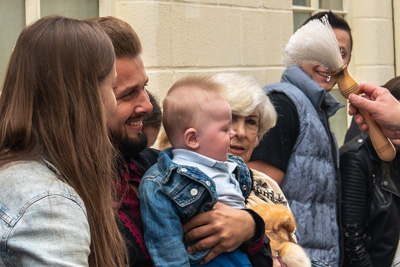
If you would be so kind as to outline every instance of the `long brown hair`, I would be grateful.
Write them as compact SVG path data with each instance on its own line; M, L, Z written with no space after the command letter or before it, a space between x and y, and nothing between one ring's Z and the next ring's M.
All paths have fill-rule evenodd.
M92 22L76 20L58 16L49 16L41 19L24 29L20 35L10 59L0 99L0 166L12 161L48 159L60 171L62 180L76 190L85 203L91 234L91 253L89 257L89 266L123 266L126 262L126 254L123 241L117 227L112 206L111 174L112 156L112 147L107 134L106 120L100 95L99 85L110 72L115 62L115 56L111 41L101 27Z

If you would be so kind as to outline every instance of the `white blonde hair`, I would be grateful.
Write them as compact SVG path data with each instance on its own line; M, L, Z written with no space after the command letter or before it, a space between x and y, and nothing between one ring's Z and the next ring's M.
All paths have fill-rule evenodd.
M216 82L220 83L226 89L225 95L227 100L231 107L232 114L238 116L249 116L257 109L259 113L259 126L258 137L260 141L264 134L271 128L275 126L277 115L273 105L262 89L254 78L236 73L220 73L213 75L212 79Z

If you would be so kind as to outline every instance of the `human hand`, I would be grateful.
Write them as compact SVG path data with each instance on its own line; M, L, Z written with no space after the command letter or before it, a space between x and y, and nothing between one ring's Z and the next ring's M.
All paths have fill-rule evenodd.
M354 119L362 131L368 130L368 127L362 117L358 112L358 108L362 109L368 112L373 120L380 126L384 135L391 139L396 139L400 138L400 103L391 94L387 89L370 84L364 84L359 84L360 92L365 94L365 96L361 96L353 94L349 96L350 107L349 108L349 114L354 115Z
M223 252L230 252L236 249L243 243L252 239L255 233L255 223L251 215L246 211L233 208L218 202L214 206L213 210L197 215L183 225L184 237L184 243L188 243L198 239L202 239L188 248L188 253L192 254L196 252L211 248L211 250L205 258L201 261L201 265L207 263Z

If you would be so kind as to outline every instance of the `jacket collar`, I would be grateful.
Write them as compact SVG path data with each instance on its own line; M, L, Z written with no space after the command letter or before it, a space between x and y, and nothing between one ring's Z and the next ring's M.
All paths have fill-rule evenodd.
M288 66L284 72L281 79L281 82L287 82L292 84L302 91L311 102L315 109L324 111L329 117L335 114L338 109L339 109L345 106L339 102L335 100L333 96L318 84L298 66Z
M172 161L173 155L172 151L173 149L171 146L170 148L162 150L159 154L157 161L157 165L159 169L160 173L162 173L162 181L164 184L167 183L170 177L174 171L182 175L187 175L187 168L190 168L191 172L197 172L202 173L201 171L194 168L183 166L178 165ZM240 157L237 157L231 154L228 154L228 161L237 164L235 168L235 173L236 177L240 177L240 172L246 172L248 169L246 165ZM248 170L246 175L250 176Z
M160 173L162 173L162 182L165 183L169 180L169 178L174 170L178 169L179 166L175 163L172 160L173 155L172 154L172 150L173 148L171 147L160 152L159 156L157 160L157 163Z

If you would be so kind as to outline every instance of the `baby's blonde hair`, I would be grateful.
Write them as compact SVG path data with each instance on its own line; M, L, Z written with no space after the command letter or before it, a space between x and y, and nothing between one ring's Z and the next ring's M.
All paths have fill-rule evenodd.
M169 90L163 102L163 126L170 142L174 148L178 148L182 141L184 132L188 129L196 126L196 122L203 116L207 115L202 113L206 110L206 106L217 99L225 98L225 92L222 85L212 80L211 76L201 75L190 75L175 82Z

